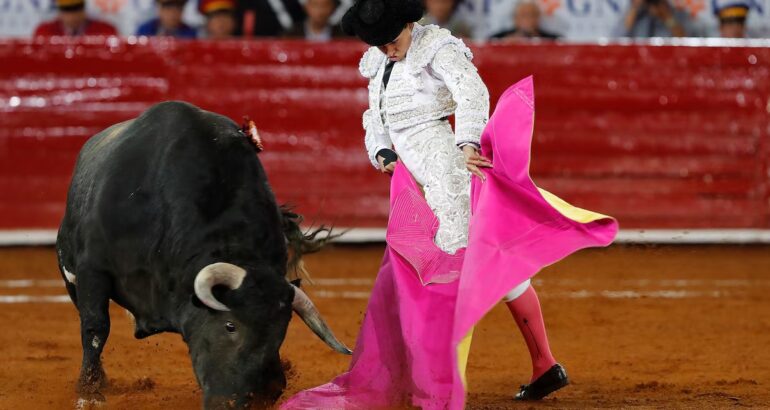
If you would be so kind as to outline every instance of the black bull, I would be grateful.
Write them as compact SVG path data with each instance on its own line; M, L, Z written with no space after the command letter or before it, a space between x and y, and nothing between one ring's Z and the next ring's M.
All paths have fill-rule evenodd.
M59 264L69 295L80 313L83 360L77 389L82 399L104 400L99 390L106 380L100 357L110 331L109 299L131 312L135 319L135 337L140 338L162 332L180 333L188 346L194 371L203 392L205 407L236 406L275 402L286 384L279 353L293 308L324 341L339 352L350 353L334 336L304 293L287 280L288 245L298 253L318 249L323 241L299 231L297 216L278 206L253 145L233 121L182 102L167 102L153 106L137 118L113 126L92 137L81 149L69 190L65 214L57 238Z

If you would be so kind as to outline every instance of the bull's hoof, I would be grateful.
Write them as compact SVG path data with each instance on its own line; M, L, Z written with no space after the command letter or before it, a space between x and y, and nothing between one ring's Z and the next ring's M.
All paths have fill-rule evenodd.
M102 394L97 392L80 397L75 404L75 410L91 410L98 409L102 408L106 406L106 399Z
M107 379L106 374L100 365L98 368L90 370L81 370L81 372L78 383L77 390L81 398L85 398L90 395L95 394L100 394L98 391L107 385Z
M565 369L559 364L554 364L550 369L529 385L522 385L520 391L515 395L515 400L523 401L540 400L550 394L568 385L569 381Z

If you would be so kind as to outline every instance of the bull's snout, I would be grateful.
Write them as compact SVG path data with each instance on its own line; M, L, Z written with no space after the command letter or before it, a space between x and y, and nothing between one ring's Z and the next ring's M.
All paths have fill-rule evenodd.
M224 394L211 392L204 390L204 409L209 410L232 409L262 409L271 408L276 402L283 392L286 386L286 379L282 372L280 376L274 375L270 380L260 384L258 388L247 388L237 389L239 393Z
M263 409L272 408L281 394L283 389L280 389L266 395L250 393L243 395L231 395L227 396L217 395L206 395L204 399L204 409L209 410L240 409Z

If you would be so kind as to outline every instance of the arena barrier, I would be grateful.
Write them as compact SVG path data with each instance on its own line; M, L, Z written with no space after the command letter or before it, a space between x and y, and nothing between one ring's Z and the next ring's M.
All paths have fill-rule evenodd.
M239 121L246 114L256 121L267 149L260 155L279 200L296 206L310 223L359 228L350 235L351 240L382 240L388 207L387 194L388 178L371 168L364 152L361 115L367 103L365 82L356 69L364 47L354 41L310 45L300 41L247 41L205 42L131 38L0 40L0 217L1 243L51 243L63 211L66 191L76 156L86 139L107 126L133 117L154 103L166 100L184 100ZM707 41L690 41L680 44L520 44L472 46L476 63L494 102L508 86L528 74L535 74L537 113L531 168L535 182L574 204L617 217L625 230L620 237L632 241L693 241L699 231L704 241L770 242L770 99L770 42L712 44Z

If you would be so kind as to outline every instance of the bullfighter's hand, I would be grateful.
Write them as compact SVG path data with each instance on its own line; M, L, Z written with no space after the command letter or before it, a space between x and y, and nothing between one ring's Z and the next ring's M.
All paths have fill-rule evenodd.
M481 156L475 146L469 144L462 147L462 151L465 158L466 168L474 175L480 178L482 182L486 180L486 176L479 168L493 168L492 161L485 157Z
M396 164L397 161L392 162L387 165L384 165L384 158L380 156L378 156L379 167L382 173L391 174L394 172Z

